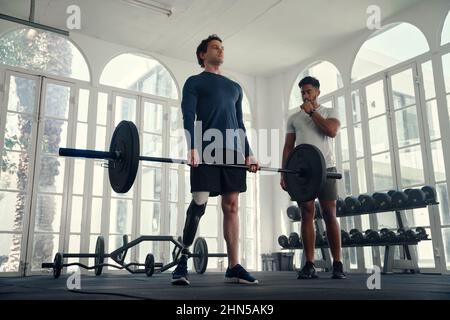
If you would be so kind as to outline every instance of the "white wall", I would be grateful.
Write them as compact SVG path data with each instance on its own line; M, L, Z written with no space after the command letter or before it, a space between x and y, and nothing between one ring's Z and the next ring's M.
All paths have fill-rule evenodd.
M308 66L312 63L319 60L326 60L334 64L341 73L346 91L349 91L352 64L363 42L374 32L368 29L343 44L339 47L331 48L319 55L311 57L298 64L269 77L258 79L256 88L259 110L265 110L258 119L258 123L264 128L279 128L284 130L289 104L289 98L292 87L298 75ZM262 238L261 253L280 251L277 241L278 235L289 233L292 226L284 218L280 218L280 211L285 218L285 212L289 204L289 199L286 193L280 189L278 176L261 178L261 199L262 235L273 235ZM392 23L401 22L408 22L419 28L424 34L428 41L430 48L433 53L439 48L442 29L445 19L450 9L450 2L446 0L433 0L431 1L424 1L409 9L404 11L397 15L383 21L382 26ZM284 145L280 144L280 154Z

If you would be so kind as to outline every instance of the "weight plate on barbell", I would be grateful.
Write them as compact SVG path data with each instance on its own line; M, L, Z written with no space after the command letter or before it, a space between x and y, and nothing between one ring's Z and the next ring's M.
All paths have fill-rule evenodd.
M155 266L154 255L150 253L148 254L147 255L145 261L145 272L148 277L150 277L153 275L155 268Z
M283 172L287 187L288 192L291 198L300 203L314 200L323 188L326 182L326 166L324 158L321 152L317 147L307 144L303 144L296 147L289 155L287 160L285 169L296 171L301 171L302 175L291 173L287 174Z
M95 275L97 276L101 275L103 267L105 251L104 246L105 248L104 239L102 236L98 236L97 239L95 251L96 256L94 260L95 260L95 266L94 271L95 269Z
M55 255L53 263L53 275L55 279L59 278L59 275L60 277L63 266L63 258L62 254L58 252Z
M197 273L199 274L203 274L206 270L208 262L208 247L205 239L201 237L198 237L194 243L194 247L193 252L195 256L193 258L194 267Z
M127 121L121 121L116 128L113 134L110 146L110 152L120 152L120 160L109 160L108 167L109 178L112 189L117 193L126 193L131 189L136 177L139 164L140 154L140 144L138 131L134 123Z

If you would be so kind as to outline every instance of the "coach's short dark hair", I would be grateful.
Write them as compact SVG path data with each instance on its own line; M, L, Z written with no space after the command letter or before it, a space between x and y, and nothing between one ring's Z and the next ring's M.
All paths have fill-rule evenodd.
M204 60L200 57L200 53L206 53L207 51L208 45L210 41L216 40L222 42L221 38L219 38L216 34L212 34L214 35L210 35L207 39L202 40L200 44L197 48L196 54L198 61L198 62L201 67L205 67L204 62Z
M313 77L309 76L308 76L304 78L299 82L298 86L301 88L304 86L309 84L318 89L320 89L320 84L319 80Z

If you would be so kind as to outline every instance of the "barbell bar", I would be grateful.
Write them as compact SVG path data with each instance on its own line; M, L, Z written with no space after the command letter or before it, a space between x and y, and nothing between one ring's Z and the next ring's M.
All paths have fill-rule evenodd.
M59 148L59 155L65 157L79 157L93 159L115 161L120 161L123 155L119 152L107 152L101 151L66 148ZM159 157L139 156L140 161L167 163L190 165L187 160ZM304 169L296 171L287 169L267 167L261 167L257 170L291 174L296 174L303 175L307 174ZM244 165L208 163L198 163L201 165L225 168L242 169L248 169L248 166ZM342 175L338 173L327 172L327 178L334 179L341 179Z
M159 157L140 156L140 144L138 131L136 126L133 122L127 121L121 121L116 128L112 137L109 151L86 150L70 148L59 148L59 155L65 157L70 157L107 160L108 164L109 179L113 190L117 193L126 193L133 185L137 172L139 161L180 164L189 165L186 160ZM339 173L326 171L325 162L322 154L318 148L311 145L304 144L296 147L290 154L287 160L285 168L260 167L259 170L264 171L276 172L284 174L286 178L287 188L291 198L299 202L309 201L315 198L322 189L327 179L341 179L342 175ZM249 169L247 165L211 163L201 163L198 165L224 168L245 169Z

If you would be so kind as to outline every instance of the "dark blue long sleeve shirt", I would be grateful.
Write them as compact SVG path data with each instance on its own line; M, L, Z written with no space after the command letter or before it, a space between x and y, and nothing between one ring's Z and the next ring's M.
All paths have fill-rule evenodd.
M221 75L208 72L202 72L201 74L190 77L186 82L183 89L183 95L181 104L183 117L184 128L186 131L187 145L189 150L195 149L202 151L212 141L204 141L204 138L201 139L202 143L198 142L200 131L198 126L201 124L201 138L208 129L216 129L223 135L223 149L231 149L241 153L246 157L253 154L249 146L243 119L242 106L243 91L239 84ZM241 135L227 136L227 129L237 130L240 129Z

